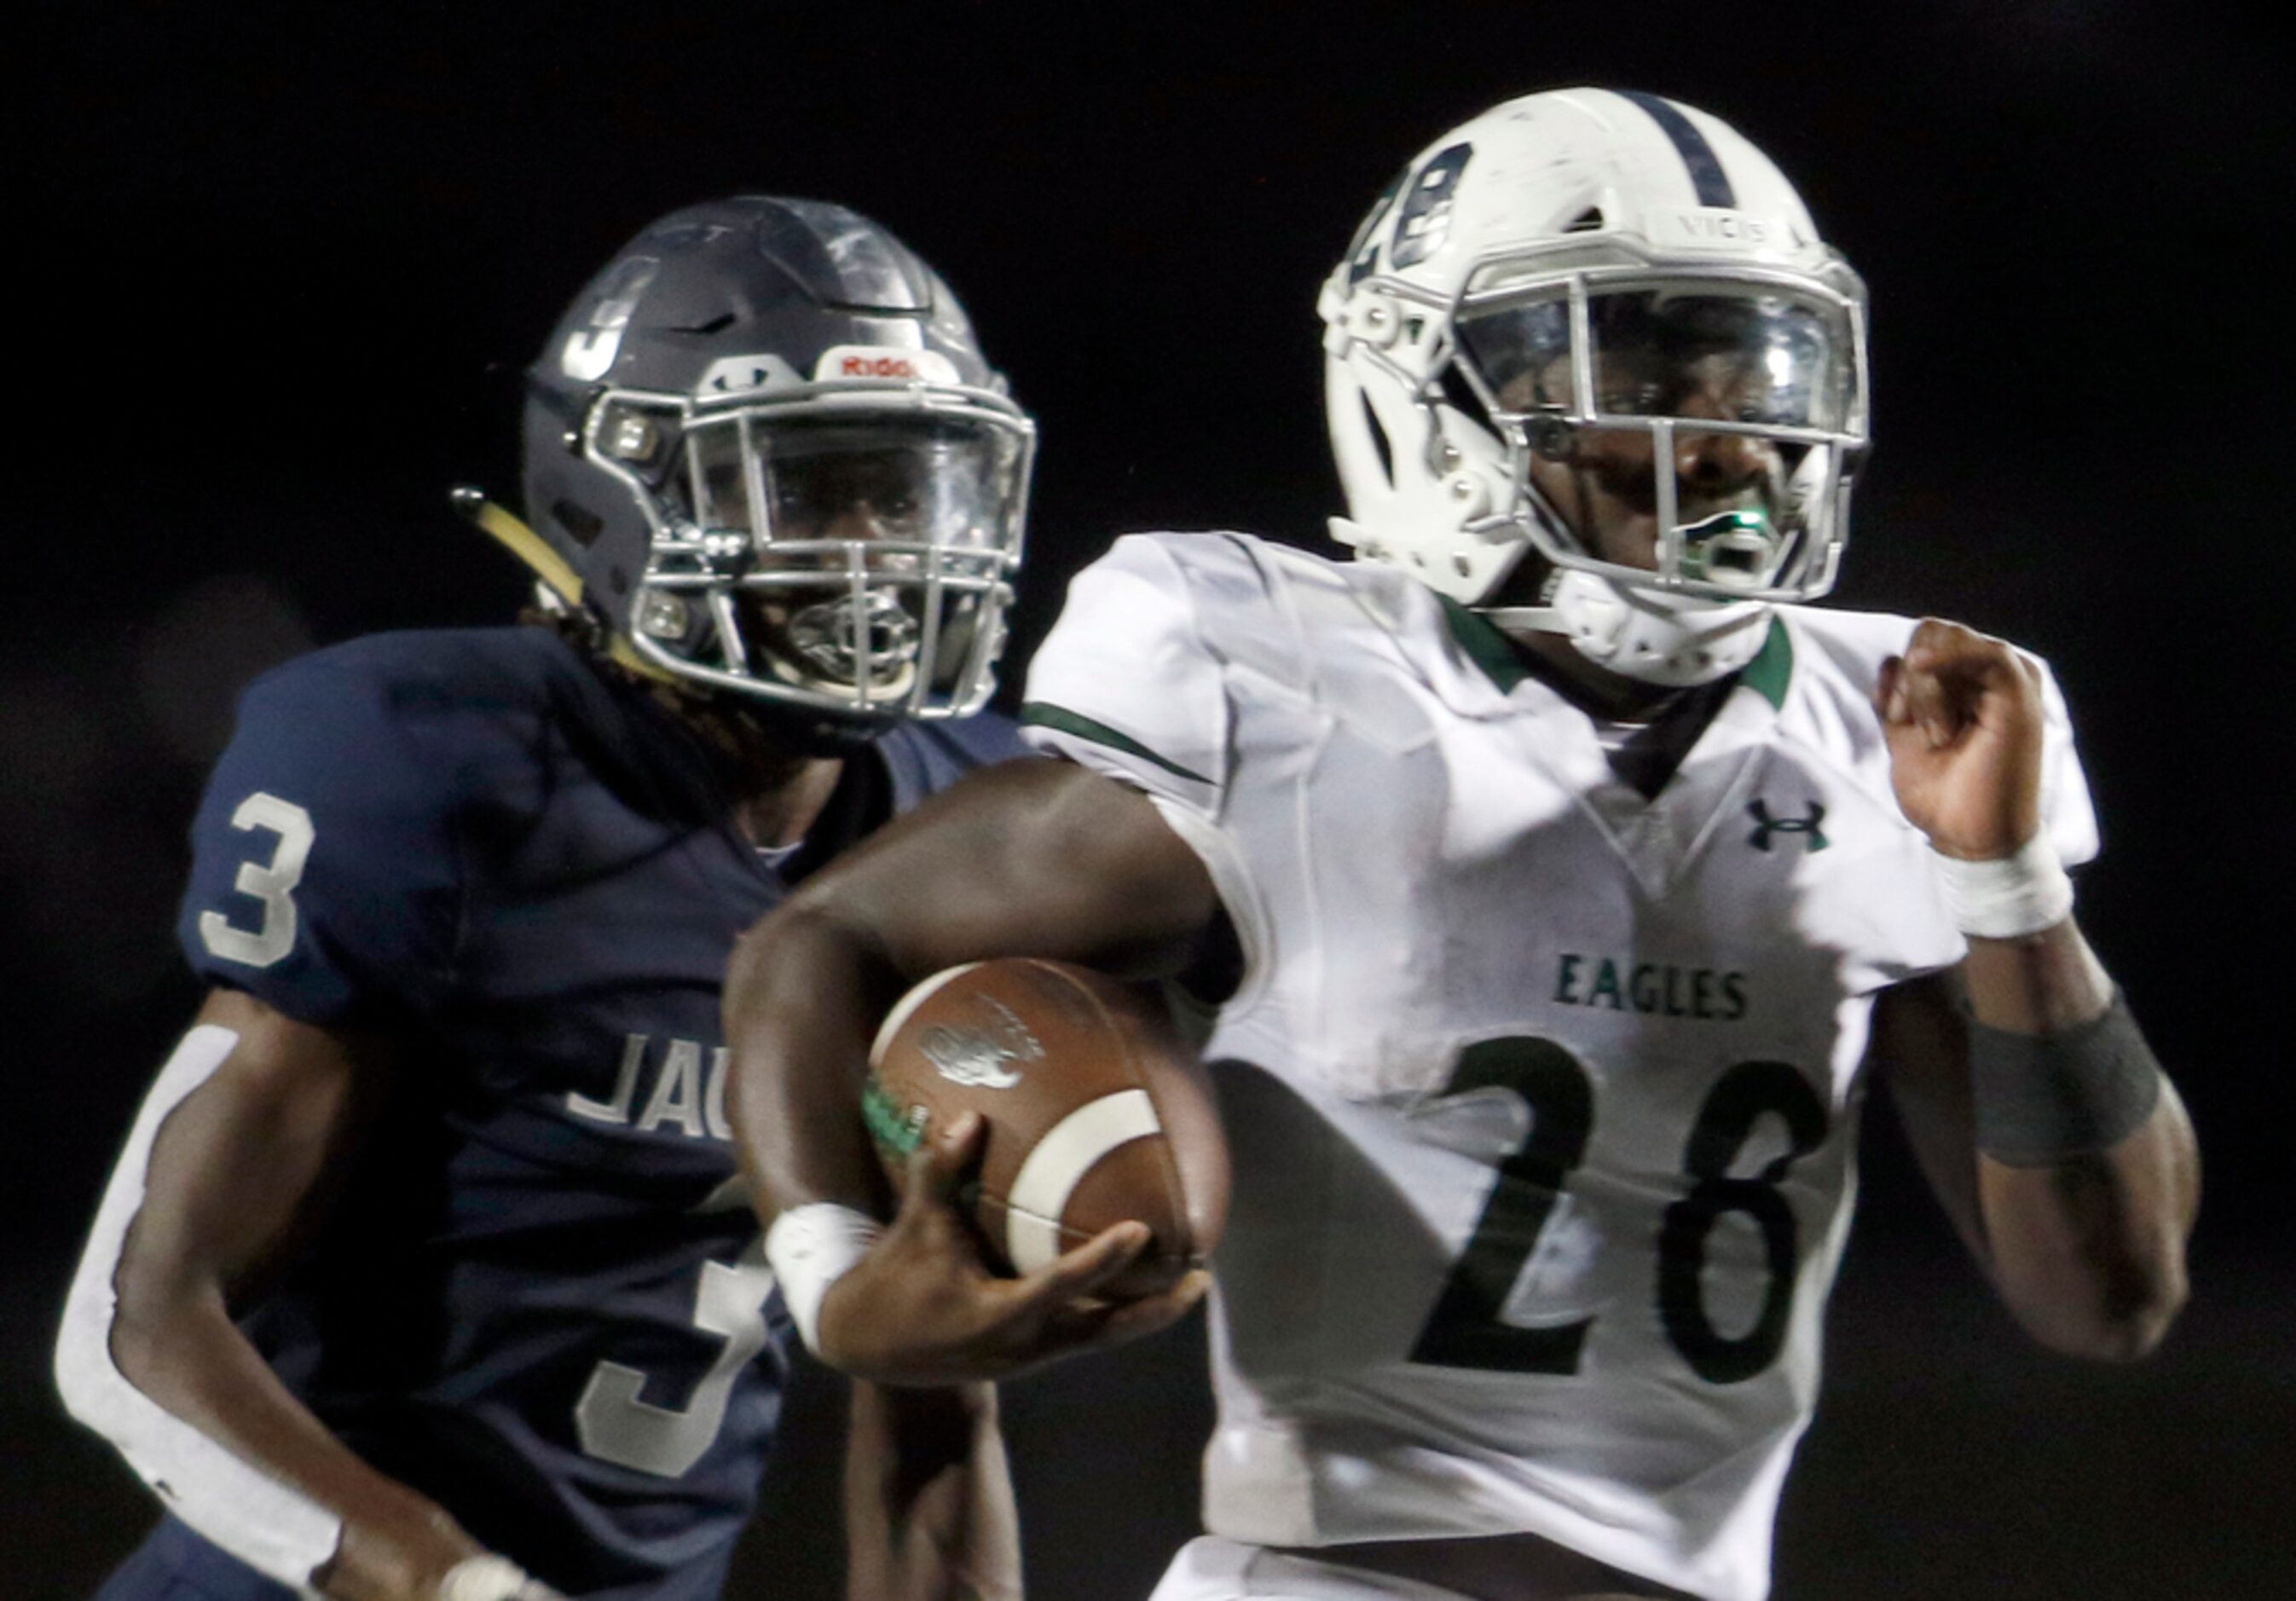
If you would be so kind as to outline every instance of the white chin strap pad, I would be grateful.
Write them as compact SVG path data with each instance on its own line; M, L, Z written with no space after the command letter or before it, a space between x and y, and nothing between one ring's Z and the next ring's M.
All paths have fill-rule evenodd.
M1508 633L1562 633L1589 661L1623 677L1659 686L1682 687L1712 682L1742 668L1759 653L1767 636L1771 607L1760 601L1724 602L1628 587L1588 572L1573 570L1561 572L1547 606L1487 609L1481 614Z
M138 1391L112 1362L110 1341L116 1313L115 1279L127 1233L143 1202L151 1154L158 1132L176 1106L210 1078L239 1042L236 1031L203 1024L184 1037L141 1108L108 1186L68 1297L55 1352L54 1375L64 1405L78 1420L107 1439L175 1515L230 1554L307 1597L318 1597L309 1576L336 1554L340 1522L331 1511L258 1471Z

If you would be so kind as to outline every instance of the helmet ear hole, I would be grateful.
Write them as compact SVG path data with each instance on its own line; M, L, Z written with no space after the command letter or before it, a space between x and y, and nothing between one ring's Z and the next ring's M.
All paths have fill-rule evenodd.
M586 546L594 542L604 525L603 520L581 506L567 499L561 498L552 502L549 507L550 515L578 544Z
M1359 396L1367 429L1383 476L1390 487L1394 485L1395 478L1392 446L1385 430L1380 422L1367 396Z
M1453 409L1496 440L1500 436L1481 398L1462 373L1455 361L1445 365L1439 379L1443 399Z

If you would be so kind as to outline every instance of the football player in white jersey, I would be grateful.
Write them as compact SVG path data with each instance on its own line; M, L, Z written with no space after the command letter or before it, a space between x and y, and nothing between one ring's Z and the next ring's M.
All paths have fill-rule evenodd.
M1816 1394L1821 1313L1849 1218L1858 1110L1872 1083L1887 1082L1946 1208L2022 1324L2051 1347L2113 1359L2150 1350L2179 1307L2198 1162L2183 1109L2074 920L2068 867L2095 854L2097 833L2062 698L2036 659L1954 623L1808 608L1832 584L1866 430L1865 290L1771 162L1718 119L1655 96L1580 88L1512 100L1434 142L1382 200L1323 291L1329 413L1358 561L1337 564L1238 534L1128 537L1082 575L1030 675L1025 721L1062 761L986 770L803 890L737 956L730 994L735 1120L747 1165L780 1211L770 1245L825 1358L889 1380L993 1376L1095 1332L980 1272L937 1206L977 1134L949 1129L928 1185L882 1233L855 1099L875 1016L903 985L963 959L1021 953L1184 976L1232 932L1233 970L1209 1045L1236 1166L1211 1329L1219 1421L1206 1457L1206 1537L1182 1551L1158 1601L1264 1596L1763 1597L1779 1489Z

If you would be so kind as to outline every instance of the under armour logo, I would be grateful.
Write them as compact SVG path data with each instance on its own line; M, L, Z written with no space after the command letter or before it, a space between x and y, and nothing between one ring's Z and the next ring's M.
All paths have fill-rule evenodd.
M1825 814L1824 805L1813 800L1808 802L1808 816L1801 818L1772 818L1765 800L1758 798L1748 804L1747 810L1758 825L1747 841L1754 849L1767 852L1771 849L1770 837L1776 833L1797 833L1806 835L1806 848L1812 852L1825 850L1829 842L1819 826Z

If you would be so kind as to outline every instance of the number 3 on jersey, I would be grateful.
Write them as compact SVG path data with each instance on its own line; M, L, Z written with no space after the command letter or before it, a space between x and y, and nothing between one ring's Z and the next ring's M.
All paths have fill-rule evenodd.
M316 836L310 814L300 806L258 790L242 801L232 816L232 826L240 831L266 830L277 837L268 863L242 862L234 883L238 892L261 902L263 918L253 933L234 925L225 913L212 909L202 913L197 924L201 940L215 956L253 967L268 967L292 950L297 930L297 909L291 894L301 880Z
M693 1387L684 1408L650 1403L640 1397L652 1375L620 1362L601 1361L595 1366L574 1410L579 1446L587 1456L660 1477L679 1478L701 1460L717 1440L740 1370L764 1350L771 1338L765 1308L776 1282L765 1260L763 1236L753 1236L734 1262L703 1261L691 1321L697 1333L722 1340L710 1366ZM697 1214L748 1209L747 1183L738 1176L719 1186L694 1211Z
M1714 1383L1738 1383L1767 1368L1782 1349L1789 1322L1798 1256L1798 1224L1778 1187L1792 1163L1824 1142L1829 1126L1826 1108L1802 1074L1786 1063L1756 1061L1732 1066L1708 1094L1687 1140L1682 1166L1692 1187L1664 1213L1658 1239L1657 1309L1669 1341L1700 1376ZM1532 1117L1529 1136L1502 1162L1480 1218L1411 1352L1412 1362L1433 1366L1565 1375L1576 1372L1593 1318L1553 1326L1523 1326L1505 1321L1502 1310L1563 1196L1570 1175L1583 1161L1595 1119L1594 1084L1580 1062L1552 1041L1524 1037L1476 1042L1462 1052L1446 1096L1497 1089L1520 1096ZM1708 1315L1702 1281L1707 1249L1717 1223L1731 1212L1749 1219L1760 1232L1767 1277L1759 1311L1743 1334L1725 1335ZM1763 1112L1784 1120L1791 1148L1750 1178L1731 1175Z

